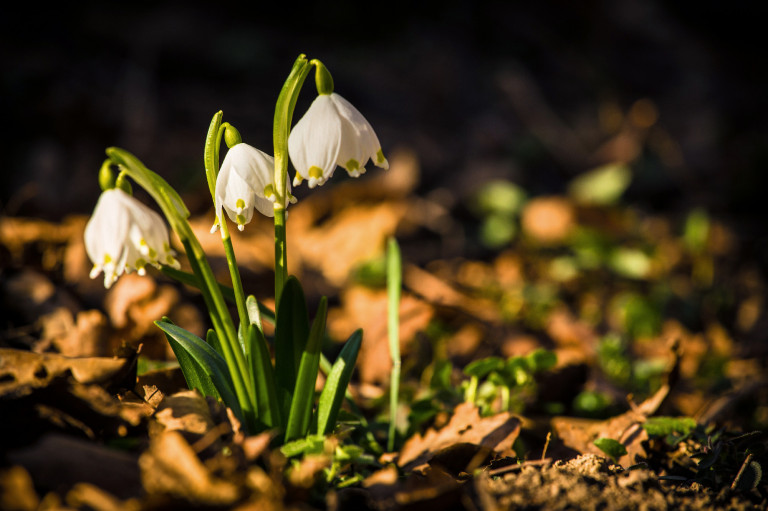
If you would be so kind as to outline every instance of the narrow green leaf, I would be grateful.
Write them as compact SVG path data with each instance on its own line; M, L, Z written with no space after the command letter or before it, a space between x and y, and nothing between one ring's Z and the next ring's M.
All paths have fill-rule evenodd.
M400 302L402 282L402 263L400 249L395 237L388 240L387 259L387 286L388 308L388 334L389 348L392 364L390 383L390 411L388 435L388 450L393 452L396 432L396 417L399 399L399 389L401 366L399 326Z
M218 152L216 147L219 128L222 122L223 115L223 111L218 111L213 117L206 137L204 149L204 166L209 189L212 197L215 197L215 188L218 166L218 161L216 161L216 156Z
M278 307L275 331L275 368L276 390L281 417L288 417L301 359L309 333L309 323L307 309L304 294L299 281L291 275L286 281Z
M317 433L323 435L332 431L357 359L363 336L363 329L359 329L352 334L343 347L328 376L319 400L317 413L318 419Z
M250 322L263 332L263 328L261 320L260 306L261 306L253 295L249 295L246 300L246 306Z
M169 343L178 361L186 381L190 389L197 389L205 396L211 396L217 399L221 398L212 380L192 356L177 342L169 334L165 334ZM213 333L213 330L208 331Z
M216 351L203 340L191 333L171 323L166 320L154 322L163 331L171 344L177 343L179 348L189 354L213 383L226 405L230 407L239 418L243 418L242 411L233 387L233 383L225 361Z
M309 432L315 385L317 377L327 313L327 297L322 297L304 349L301 358L286 428L285 440L289 441L303 437Z
M219 338L214 329L208 329L206 336L206 341L209 345L213 347L216 352L220 354L222 353L222 347Z
M281 423L280 415L275 388L274 373L266 341L261 331L252 324L248 330L247 344L250 355L251 371L253 375L256 395L258 420L261 427L268 429L279 427Z
M617 462L617 460L628 453L624 445L613 439L600 437L593 442L595 445L615 462Z

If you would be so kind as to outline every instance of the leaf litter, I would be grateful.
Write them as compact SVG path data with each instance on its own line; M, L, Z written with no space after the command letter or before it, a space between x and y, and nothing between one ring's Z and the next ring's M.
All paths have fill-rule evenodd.
M90 282L82 241L83 218L71 217L58 224L32 219L1 217L3 329L0 345L0 509L6 509L317 509L445 509L688 508L761 509L768 500L762 469L766 462L764 434L741 435L767 425L768 391L760 345L754 342L766 291L748 267L740 266L738 237L716 221L705 219L707 236L675 232L670 221L615 204L625 175L598 199L583 199L583 185L574 184L574 196L528 197L515 193L520 205L503 212L513 234L488 256L419 259L426 233L438 240L456 231L455 213L444 201L416 200L410 195L418 183L418 160L405 150L392 158L392 169L370 180L345 182L312 195L291 209L292 268L307 284L310 301L323 293L340 296L329 311L329 337L340 340L362 325L366 336L351 392L357 403L345 411L335 435L309 441L294 454L276 448L269 433L248 437L223 405L187 389L163 337L151 323L166 314L200 336L206 328L196 292L158 277L123 277L109 293ZM383 452L390 360L386 348L386 295L379 265L387 237L397 234L406 253L400 336L404 373L395 452ZM242 248L244 275L255 289L269 280L271 235L266 224L232 236ZM539 371L527 365L528 355L541 347L557 355L555 366ZM226 283L226 268L219 242L201 233L220 279ZM461 368L494 357L504 362L474 381ZM711 290L733 283L732 308L719 310ZM687 304L704 318L693 322L659 314ZM210 215L200 215L192 223L207 232ZM613 179L610 167L589 179Z

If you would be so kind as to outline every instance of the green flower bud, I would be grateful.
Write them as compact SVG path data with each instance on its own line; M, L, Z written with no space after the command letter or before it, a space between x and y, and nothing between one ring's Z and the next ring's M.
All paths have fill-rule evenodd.
M115 187L115 177L114 173L111 168L112 162L109 158L103 162L103 163L99 172L98 177L99 184L102 190L105 191L111 189Z
M228 123L225 123L225 127L224 138L226 144L228 148L231 148L238 144L242 142L241 136L238 130Z
M334 90L334 84L332 76L325 66L318 59L314 59L309 63L316 67L315 80L318 94L323 95L330 95Z

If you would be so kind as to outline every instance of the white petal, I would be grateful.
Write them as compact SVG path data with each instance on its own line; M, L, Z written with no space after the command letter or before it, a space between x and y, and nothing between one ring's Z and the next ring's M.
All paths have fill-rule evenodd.
M116 264L122 257L131 219L129 212L122 206L121 195L127 195L118 189L104 191L99 198L93 213L85 228L84 238L87 254L96 267L102 268L108 260Z
M321 184L330 177L335 169L342 135L342 124L330 95L319 95L313 102L308 110L294 127L290 134L288 144L290 158L297 172L305 179L310 180L310 168L316 167L322 170L322 180L318 175L314 175L314 184ZM309 182L311 188L313 181Z
M375 133L370 124L355 107L340 95L333 93L331 97L344 126L343 128L344 138L337 161L339 165L350 171L347 164L352 158L356 161L361 169L360 173L364 172L363 168L371 158L376 163L375 157L381 146Z
M225 166L230 165L235 173L258 194L269 184L273 182L274 178L274 158L263 152L245 143L240 143L229 149L222 165L222 170Z

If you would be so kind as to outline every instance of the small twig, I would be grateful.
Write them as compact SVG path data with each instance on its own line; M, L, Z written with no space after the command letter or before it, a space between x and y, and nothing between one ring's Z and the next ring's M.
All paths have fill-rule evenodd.
M546 454L551 438L551 431L549 431L547 435L544 447L542 452L541 459L542 460L546 459Z
M730 487L731 490L735 490L737 486L739 481L741 478L746 467L750 462L753 456L753 453L750 453L746 458L743 463L740 469L732 483Z

